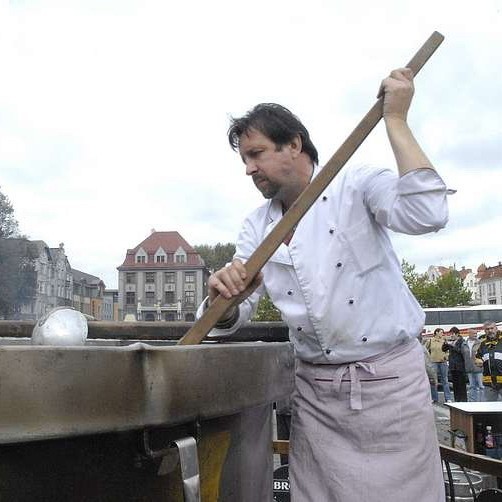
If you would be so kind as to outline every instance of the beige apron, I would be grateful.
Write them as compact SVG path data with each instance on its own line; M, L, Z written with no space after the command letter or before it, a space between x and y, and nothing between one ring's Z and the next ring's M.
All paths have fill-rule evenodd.
M393 502L400 499L409 502L445 502L445 492L429 384L426 374L422 349L416 339L382 356L355 363L336 365L316 365L298 361L296 372L296 391L293 399L290 466L291 502Z

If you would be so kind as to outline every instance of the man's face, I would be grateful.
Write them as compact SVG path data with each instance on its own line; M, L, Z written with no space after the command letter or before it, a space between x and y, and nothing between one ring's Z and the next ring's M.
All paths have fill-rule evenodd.
M484 326L484 330L487 337L491 338L495 338L497 332L497 328L495 323L491 323Z
M251 129L246 133L242 134L239 140L239 152L246 167L246 174L252 177L254 184L266 199L276 198L280 200L291 185L295 183L295 171L294 160L298 154L294 144L278 147L268 138L263 134L255 129Z

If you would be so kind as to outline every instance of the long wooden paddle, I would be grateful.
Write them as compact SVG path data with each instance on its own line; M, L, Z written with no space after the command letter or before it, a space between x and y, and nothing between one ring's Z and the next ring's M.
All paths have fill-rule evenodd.
M247 277L245 283L246 287L266 263L290 232L325 189L381 119L383 114L383 95L377 101L324 167L301 194L274 228L257 248L246 263ZM223 314L238 301L236 297L227 299L219 295L202 316L181 339L178 343L184 345L199 344L215 325ZM416 75L440 45L445 38L440 33L434 32L422 46L406 66Z

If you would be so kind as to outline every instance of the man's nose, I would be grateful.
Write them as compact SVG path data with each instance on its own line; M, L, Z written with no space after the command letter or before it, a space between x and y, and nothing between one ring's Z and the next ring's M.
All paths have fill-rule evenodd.
M245 162L246 170L246 175L252 175L258 171L258 169L255 162L253 160L249 160Z

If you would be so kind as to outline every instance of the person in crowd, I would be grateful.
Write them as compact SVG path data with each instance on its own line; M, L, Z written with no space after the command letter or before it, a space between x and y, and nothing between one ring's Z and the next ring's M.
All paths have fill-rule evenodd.
M238 151L248 174L267 201L245 220L238 239L234 260L208 278L208 298L201 304L198 315L219 295L234 300L216 326L223 333L232 333L251 317L261 295L267 292L288 326L296 358L289 459L292 502L390 500L403 491L411 501L444 502L444 486L427 377L417 337L426 318L402 277L400 264L392 248L387 229L414 235L436 231L447 223L447 188L411 133L406 118L413 91L413 75L409 69L397 69L381 85L385 126L399 172L366 166L344 168L287 237L256 277L248 277L245 263L302 192L319 173L317 152L303 123L287 109L273 102L257 105L244 116L232 120L228 135L231 146ZM409 431L419 431L410 442Z
M422 333L419 339L421 343L424 355L425 367L427 376L429 380L431 395L431 399L434 404L438 401L434 401L434 396L435 398L434 392L438 393L437 392L437 373L434 365L433 364L429 353L425 346L426 340Z
M451 402L451 395L448 378L447 356L443 350L444 339L444 330L438 327L434 331L433 337L428 340L427 341L425 346L429 353L437 375L436 383L439 380L442 386L444 395L444 402ZM434 389L433 387L433 402L438 404L439 400L438 386L437 383Z
M464 340L457 327L452 327L449 332L450 336L450 339L445 341L443 345L442 350L449 353L448 360L448 367L453 386L453 395L456 402L467 402L467 394L465 364L462 351L462 347Z
M495 321L486 321L483 326L485 336L482 340L476 354L477 359L482 362L483 372L484 397L486 401L495 401L502 400L502 334L497 328Z
M462 354L464 359L465 369L469 384L469 401L483 401L483 391L482 368L482 364L475 358L481 342L477 337L476 329L468 329L468 337L462 345Z

